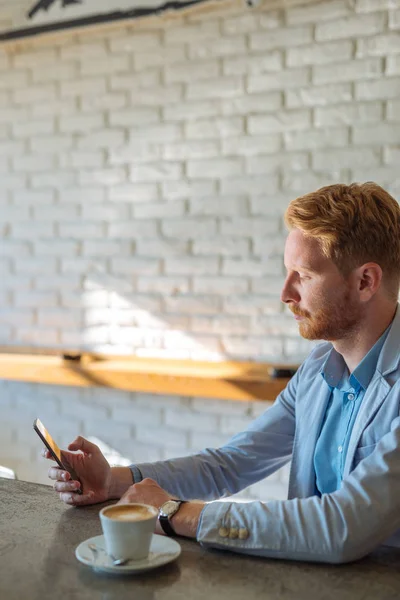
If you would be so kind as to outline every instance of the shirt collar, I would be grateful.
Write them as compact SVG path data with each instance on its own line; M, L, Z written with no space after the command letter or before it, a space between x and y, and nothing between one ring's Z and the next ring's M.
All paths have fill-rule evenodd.
M356 389L360 387L366 390L375 372L379 356L390 330L391 323L385 331L365 356L350 376L349 379L351 385ZM347 379L345 376L347 370L347 366L342 356L333 347L322 368L322 374L325 380L331 388L340 387L341 381Z

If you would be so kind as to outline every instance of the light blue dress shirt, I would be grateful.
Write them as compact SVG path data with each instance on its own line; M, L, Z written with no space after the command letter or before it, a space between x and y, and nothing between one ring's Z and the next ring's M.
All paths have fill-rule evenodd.
M331 389L331 393L321 430L316 446L314 458L314 465L316 476L317 494L331 493L341 488L344 469L350 437L356 417L366 391L375 371L379 356L390 329L390 325L351 374L342 356L336 352L332 352L323 369L322 374Z

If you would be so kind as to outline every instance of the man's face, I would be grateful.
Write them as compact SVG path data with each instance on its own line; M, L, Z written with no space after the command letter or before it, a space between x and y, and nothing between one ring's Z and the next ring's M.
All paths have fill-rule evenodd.
M317 240L307 237L299 230L293 228L287 239L285 249L285 264L287 275L280 299L287 304L298 322L300 335L306 339L335 341L348 337L355 331L362 315L362 307L357 296L355 283L351 276L345 279L331 259L325 258Z

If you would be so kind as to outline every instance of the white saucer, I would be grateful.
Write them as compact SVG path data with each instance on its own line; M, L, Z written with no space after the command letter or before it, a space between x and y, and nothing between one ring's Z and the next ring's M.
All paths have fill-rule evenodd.
M88 539L83 542L76 548L75 553L77 559L84 564L89 566L99 571L110 573L139 573L159 567L175 560L181 554L181 547L176 541L168 537L153 534L148 557L142 560L130 561L124 565L114 566L111 559L107 554L105 550L105 543L103 535L96 536ZM89 543L95 544L99 550L96 557L93 552L88 546Z

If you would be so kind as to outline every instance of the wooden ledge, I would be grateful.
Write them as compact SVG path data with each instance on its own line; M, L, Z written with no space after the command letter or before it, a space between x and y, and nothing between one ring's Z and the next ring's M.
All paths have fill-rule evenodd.
M0 378L5 379L57 385L89 387L94 386L103 386L123 390L170 395L195 396L245 401L252 400L274 400L283 389L297 366L291 365L280 366L263 363L239 362L200 362L185 360L146 359L134 357L108 356L59 350L45 350L23 353L19 350L2 347L0 351ZM275 370L284 368L286 372L280 373Z

